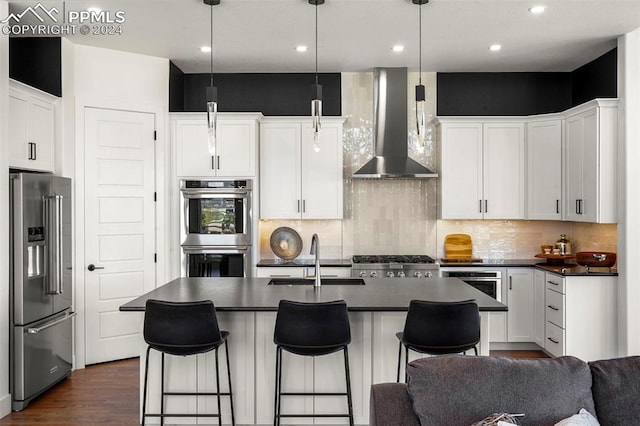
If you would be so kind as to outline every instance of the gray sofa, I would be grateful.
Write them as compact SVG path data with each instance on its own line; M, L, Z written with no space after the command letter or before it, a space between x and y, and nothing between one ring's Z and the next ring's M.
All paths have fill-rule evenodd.
M370 424L377 426L397 425L408 426L426 426L471 425L495 412L522 413L526 416L518 418L521 424L539 426L552 425L579 412L583 408L593 414L603 426L628 425L640 425L640 356L604 360L587 363L574 357L563 357L548 359L522 359L452 355L446 355L415 360L407 368L408 383L388 383L374 384L371 388Z

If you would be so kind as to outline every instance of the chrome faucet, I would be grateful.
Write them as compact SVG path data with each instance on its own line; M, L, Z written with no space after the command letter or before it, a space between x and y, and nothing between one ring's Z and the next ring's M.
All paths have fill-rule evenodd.
M311 244L310 254L315 255L315 278L314 287L320 287L321 285L320 259L319 246L319 239L317 234L313 234Z

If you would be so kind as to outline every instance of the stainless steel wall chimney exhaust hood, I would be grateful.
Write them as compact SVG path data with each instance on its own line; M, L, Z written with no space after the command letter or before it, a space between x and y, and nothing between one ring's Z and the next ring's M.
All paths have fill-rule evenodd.
M374 68L374 140L375 156L351 176L352 178L369 179L396 178L431 178L438 177L438 174L428 169L408 156L408 124L407 115L408 103L407 68Z

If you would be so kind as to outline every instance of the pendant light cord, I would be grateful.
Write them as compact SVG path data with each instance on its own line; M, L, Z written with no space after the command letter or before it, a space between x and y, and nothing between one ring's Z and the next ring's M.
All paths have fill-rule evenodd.
M316 1L315 6L315 80L316 86L318 83L318 4Z
M213 86L213 5L211 5L210 8L210 39L211 43L210 58L210 85Z
M422 3L420 3L419 8L419 84L422 85L421 78L422 52Z

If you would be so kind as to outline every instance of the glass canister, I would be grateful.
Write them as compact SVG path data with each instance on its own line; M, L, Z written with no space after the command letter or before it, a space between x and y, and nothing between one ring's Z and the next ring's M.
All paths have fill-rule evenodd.
M563 255L570 255L571 253L571 242L567 239L566 234L561 234L559 240L557 241L555 246L560 250L560 254Z

